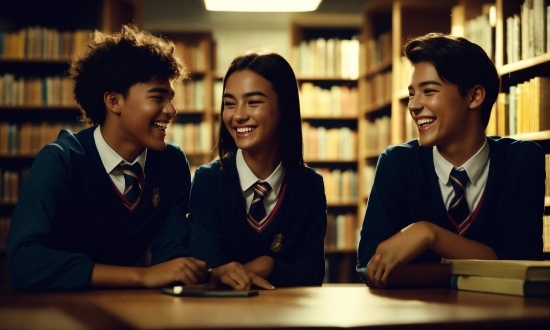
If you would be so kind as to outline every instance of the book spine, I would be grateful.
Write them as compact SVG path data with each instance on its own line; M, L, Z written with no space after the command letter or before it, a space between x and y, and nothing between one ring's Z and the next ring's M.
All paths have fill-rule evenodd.
M458 284L459 276L460 275L451 275L450 280L450 288L453 290L459 290Z

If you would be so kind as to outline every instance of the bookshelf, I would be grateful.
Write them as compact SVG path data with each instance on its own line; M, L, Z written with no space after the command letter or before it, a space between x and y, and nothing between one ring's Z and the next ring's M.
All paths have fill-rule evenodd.
M457 1L431 1L399 0L390 1L370 0L363 8L363 20L361 40L364 55L360 67L359 88L360 92L358 121L359 151L358 165L359 169L359 227L361 226L373 180L378 157L388 145L402 143L417 137L416 125L411 119L407 112L408 93L407 89L410 79L411 66L402 56L402 45L409 36L421 35L430 32L450 32L451 22L450 9Z
M167 132L167 139L181 146L189 160L192 174L198 166L209 162L216 157L213 151L216 127L219 116L219 109L214 109L222 102L215 104L214 97L213 55L214 42L210 32L159 32L155 34L166 37L175 43L177 52L185 64L189 77L182 82L176 83L174 87L175 91L174 105L178 112L176 117L169 126Z
M364 214L378 156L388 144L400 144L416 137L416 129L408 114L407 107L408 94L406 90L410 77L410 64L402 58L402 44L408 36L421 35L430 32L444 32L466 37L482 46L494 61L501 80L501 92L493 110L487 130L488 135L508 136L517 139L536 141L545 150L547 158L547 177L550 172L550 87L550 51L548 39L548 2L537 0L496 0L483 2L476 0L432 1L398 0L390 1L372 0L364 6L361 42L365 56L362 60L359 81L360 98L358 131L359 141L359 215ZM546 178L547 196L545 200L545 228L549 228L550 202L550 180ZM545 253L550 253L550 231L546 229ZM390 83L378 83L388 78Z
M84 127L78 120L80 114L72 96L72 82L68 76L69 63L75 57L88 38L90 30L96 29L109 32L119 30L122 24L133 23L139 27L141 23L141 0L105 0L101 1L87 0L79 1L79 8L75 7L73 1L67 0L39 1L28 0L2 1L2 8L0 12L0 214L0 287L9 288L9 279L5 257L5 244L12 212L17 202L18 193L21 185L32 164L37 152L46 144L54 141L61 129L66 128L77 131ZM122 13L117 12L124 8Z
M359 93L357 81L359 69L359 27L333 24L308 26L294 23L291 28L291 48L290 62L293 67L297 77L300 93L305 164L315 168L323 176L328 207L327 233L325 239L326 265L326 282L354 282L359 279L355 274L356 250L358 233L357 228L357 216L358 182L357 178L358 124Z

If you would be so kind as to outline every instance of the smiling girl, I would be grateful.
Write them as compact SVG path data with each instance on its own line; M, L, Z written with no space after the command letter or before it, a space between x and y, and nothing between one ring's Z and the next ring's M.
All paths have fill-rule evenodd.
M190 215L191 249L192 255L206 262L211 271L211 284L216 287L222 285L237 289L248 289L253 285L266 289L272 289L276 286L290 286L321 285L324 275L324 238L326 230L326 201L322 177L312 169L305 166L303 160L300 108L296 78L288 62L278 54L251 53L237 57L233 60L225 77L218 145L219 159L202 166L195 173L190 194Z

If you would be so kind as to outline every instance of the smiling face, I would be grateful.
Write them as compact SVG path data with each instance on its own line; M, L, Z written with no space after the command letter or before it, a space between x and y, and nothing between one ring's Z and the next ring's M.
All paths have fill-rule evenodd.
M473 127L479 127L471 120L475 120L473 111L470 110L469 92L464 98L460 93L457 85L446 82L440 78L434 66L428 62L417 62L413 67L411 82L409 89L409 107L410 114L417 125L419 133L419 143L423 146L437 146L445 148L455 144L459 144L470 134Z
M279 153L279 134L278 129L280 118L280 112L278 106L278 97L269 81L251 70L244 70L233 73L227 79L223 99L223 120L226 127L233 138L237 147L243 150L244 156L265 153Z
M146 148L154 150L162 150L166 148L166 127L177 112L172 104L174 92L171 82L152 79L148 82L140 83L131 86L125 98L122 94L106 93L105 99L109 110L102 133L108 144L127 161L132 161Z

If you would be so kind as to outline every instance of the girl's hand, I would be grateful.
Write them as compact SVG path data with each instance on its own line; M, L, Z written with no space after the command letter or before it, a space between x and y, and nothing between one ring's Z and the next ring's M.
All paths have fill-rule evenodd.
M213 269L211 270L211 287L216 288L220 283L229 286L235 290L250 290L252 285L265 289L275 289L272 285L264 279L251 272L247 271L243 265L237 262L232 262Z
M206 262L190 257L181 258L178 258L149 267L143 269L141 275L141 281L144 287L153 288L160 287L175 282L181 282L187 285L193 285L198 283L205 278L206 270Z

